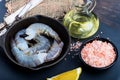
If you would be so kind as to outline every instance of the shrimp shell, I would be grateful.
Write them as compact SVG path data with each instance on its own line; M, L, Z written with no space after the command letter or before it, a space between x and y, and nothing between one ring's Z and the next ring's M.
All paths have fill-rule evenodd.
M11 48L12 46L12 52L18 62L19 63L24 66L27 67L35 67L45 62L45 61L47 54L45 53L41 53L33 55L27 56L29 55L24 54L24 52L20 50L19 49L16 45L15 41L13 39L12 41L11 44L12 42Z
M25 37L26 40L30 40L35 38L37 35L44 34L48 36L50 36L58 41L61 41L57 33L51 28L47 25L42 23L33 23L35 24L31 24L26 30L26 34L29 36Z
M51 48L48 52L46 58L46 62L53 60L59 56L62 50L64 43L62 42L58 44L54 39L54 42Z
M28 49L28 43L24 38L20 37L21 35L25 34L25 29L24 29L20 31L15 35L15 40L17 44L17 47L22 50L24 50Z
M50 42L46 37L42 36L36 36L34 40L37 41L37 42L38 43L33 46L25 50L24 49L24 53L29 54L30 54L30 55L35 53L39 51L40 52L42 53L45 52L43 53L47 52L50 47Z
M31 24L27 29L24 29L18 32L15 36L15 40L12 40L11 43L12 52L19 64L23 65L25 67L35 67L46 62L51 61L57 58L60 54L64 45L64 44L61 40L58 34L51 28L47 25L40 23L33 23L35 24ZM51 44L51 39L50 41L44 36L42 35L45 35L49 36L53 38L52 41L54 38L53 44ZM25 35L23 34L29 35L26 37L21 37L21 35ZM35 42L35 43L30 41L28 40L34 40Z

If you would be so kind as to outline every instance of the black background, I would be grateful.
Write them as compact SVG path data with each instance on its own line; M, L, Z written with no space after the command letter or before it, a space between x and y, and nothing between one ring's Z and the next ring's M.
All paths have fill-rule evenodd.
M81 66L78 55L74 55L77 53L80 53L78 52L69 52L72 54L69 54L61 61L57 64L51 67L36 71L29 71L18 68L7 58L2 48L0 48L0 80L46 80L47 77L51 77L58 74L78 67ZM94 12L97 14L100 19L100 27L98 31L92 38L98 35L105 38L109 38L116 46L118 50L118 54L119 56L120 48L120 15L119 17L120 11L120 4L119 6L120 0L101 0L97 0L97 5ZM90 72L84 69L81 75L79 80L120 80L120 75L119 77L120 69L120 60L118 56L118 59L115 65L109 69L101 72L95 72L97 73ZM0 2L0 22L4 21L3 20L3 17L6 11L4 4L5 4L4 0L1 1L3 2ZM76 39L72 39L72 43L79 41ZM79 40L80 42L84 41L86 40Z

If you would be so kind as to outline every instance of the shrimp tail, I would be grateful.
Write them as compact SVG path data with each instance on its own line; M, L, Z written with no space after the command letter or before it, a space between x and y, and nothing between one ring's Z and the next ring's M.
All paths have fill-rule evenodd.
M62 42L58 44L55 39L54 42L46 57L46 62L53 60L59 56L62 50L64 43Z

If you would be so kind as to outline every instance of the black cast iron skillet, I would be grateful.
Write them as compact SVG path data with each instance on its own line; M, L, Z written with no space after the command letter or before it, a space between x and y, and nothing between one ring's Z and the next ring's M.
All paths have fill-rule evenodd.
M49 67L56 64L57 63L63 59L67 53L68 49L69 51L70 41L70 37L65 27L59 22L51 18L45 16L39 15L31 17L18 21L19 22L17 22L9 28L7 32L1 37L0 38L0 45L4 50L7 56L11 61L17 65L22 67L25 68L27 68L23 66L17 62L14 56L11 51L11 45L10 47L11 40L19 30L27 28L28 26L34 23L43 23L48 25L52 27L51 28L57 32L61 39L64 43L64 46L61 53L59 57L52 61L48 62L45 63L36 67L30 68L28 68L26 69L37 70L44 68Z

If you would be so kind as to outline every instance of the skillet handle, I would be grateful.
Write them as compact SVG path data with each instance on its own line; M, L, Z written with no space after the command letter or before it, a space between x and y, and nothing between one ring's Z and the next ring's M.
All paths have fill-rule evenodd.
M0 47L4 48L5 43L4 45L5 33L4 35L0 36Z

